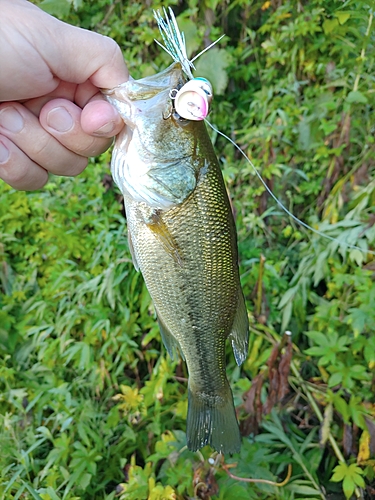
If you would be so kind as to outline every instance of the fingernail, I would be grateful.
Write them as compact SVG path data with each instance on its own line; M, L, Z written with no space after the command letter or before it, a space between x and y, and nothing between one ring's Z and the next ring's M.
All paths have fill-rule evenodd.
M99 136L111 134L115 128L116 125L114 121L111 121L109 122L92 133L95 135L99 135Z
M70 130L73 126L74 122L72 117L68 111L63 107L58 107L51 110L47 115L47 122L48 126L59 132L66 132Z
M11 107L7 107L0 111L0 125L4 128L11 132L16 133L21 131L24 125L23 119L21 115L15 108Z
M0 144L0 164L5 163L8 161L10 154L8 149L1 141Z

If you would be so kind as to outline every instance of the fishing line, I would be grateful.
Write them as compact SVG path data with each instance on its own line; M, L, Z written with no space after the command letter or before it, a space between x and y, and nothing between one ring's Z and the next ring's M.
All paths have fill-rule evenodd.
M237 150L241 153L252 168L254 172L259 179L266 190L281 209L289 215L293 220L307 229L320 236L330 240L346 247L349 248L361 251L363 253L367 253L375 255L375 251L365 250L356 245L354 245L344 242L342 242L336 238L329 235L319 230L315 229L306 223L302 221L286 208L282 202L277 198L268 186L257 169L253 163L243 150L229 137L225 134L212 125L207 119L203 119L214 131L222 136L226 139L233 145L237 148Z

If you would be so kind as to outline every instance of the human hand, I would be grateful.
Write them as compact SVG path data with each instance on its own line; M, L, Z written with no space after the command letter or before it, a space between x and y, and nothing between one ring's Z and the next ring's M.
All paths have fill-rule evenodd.
M108 148L114 135L118 134L124 124L116 110L101 97L100 88L111 88L128 80L128 72L118 45L110 38L66 24L49 15L25 0L0 0L0 7L2 19L0 26L0 178L17 189L30 190L41 188L48 181L48 172L59 175L78 175L86 166L88 157L98 155Z

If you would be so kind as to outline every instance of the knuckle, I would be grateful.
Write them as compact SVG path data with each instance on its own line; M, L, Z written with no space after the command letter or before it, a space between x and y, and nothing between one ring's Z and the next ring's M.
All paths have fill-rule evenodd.
M43 136L38 139L39 140L32 142L34 143L30 145L30 149L29 154L33 159L38 159L38 160L50 157L50 141L47 137L43 137Z
M103 37L108 46L113 52L113 56L117 56L122 54L119 46L116 41L109 37L105 35L103 35Z
M112 55L109 59L110 64L120 60L123 60L123 57L121 49L119 45L112 39L106 36L104 36L108 44L108 48L112 51Z

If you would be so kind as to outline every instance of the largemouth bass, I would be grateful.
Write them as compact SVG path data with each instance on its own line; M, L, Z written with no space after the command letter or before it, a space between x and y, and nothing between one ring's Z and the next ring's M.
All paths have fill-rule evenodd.
M241 440L230 387L226 375L225 342L230 339L238 366L246 359L248 347L248 319L239 277L235 224L218 161L203 121L192 121L181 118L174 110L170 91L177 91L187 82L179 63L175 63L161 73L136 81L132 80L104 93L109 101L116 107L127 126L116 139L111 166L113 176L124 196L128 227L129 243L135 266L141 271L154 304L164 345L172 358L176 359L178 351L186 362L189 374L188 390L187 447L194 451L208 444L221 453L239 452Z

